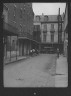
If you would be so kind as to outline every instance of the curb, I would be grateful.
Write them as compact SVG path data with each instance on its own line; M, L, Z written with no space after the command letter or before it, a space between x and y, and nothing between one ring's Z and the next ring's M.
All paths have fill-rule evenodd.
M5 63L3 64L5 65L17 62L23 60L30 58L31 57L27 57L25 58L24 58L17 60L11 62Z
M3 64L5 65L17 62L23 60L25 60L31 57L31 56L27 56L26 58L19 59L11 62L5 63ZM32 57L33 57L37 56L35 55L33 56Z

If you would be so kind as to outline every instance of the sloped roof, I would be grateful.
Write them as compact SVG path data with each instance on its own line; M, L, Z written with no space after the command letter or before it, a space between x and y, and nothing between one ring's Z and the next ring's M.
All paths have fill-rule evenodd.
M47 22L51 22L58 21L58 15L37 15L34 17L34 22L40 22L44 21L43 22L45 21L44 17L45 19L45 16L48 16L48 18ZM37 17L40 17L40 19L41 20L37 21ZM63 21L63 15L61 15L62 19Z

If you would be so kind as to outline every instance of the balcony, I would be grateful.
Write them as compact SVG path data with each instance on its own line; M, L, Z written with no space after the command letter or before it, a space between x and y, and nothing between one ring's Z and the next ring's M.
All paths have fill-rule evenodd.
M18 35L18 29L9 24L5 22L3 22L3 24L4 34L2 35L4 35L11 36L9 35L13 36Z
M21 38L32 39L33 38L31 34L27 32L23 32L19 33L19 38L20 38L23 37Z

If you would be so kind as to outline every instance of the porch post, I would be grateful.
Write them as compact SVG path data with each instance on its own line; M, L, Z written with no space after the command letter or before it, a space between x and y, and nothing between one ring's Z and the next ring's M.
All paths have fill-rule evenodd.
M6 60L7 58L7 35L5 39L6 43Z
M17 43L18 37L17 35L16 46L16 61L17 59Z
M10 62L11 60L11 35L10 37Z

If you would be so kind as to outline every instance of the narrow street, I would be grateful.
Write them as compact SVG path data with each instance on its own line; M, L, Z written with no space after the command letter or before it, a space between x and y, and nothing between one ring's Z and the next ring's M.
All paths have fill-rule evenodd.
M55 80L56 64L56 58L57 60L56 54L40 54L37 56L31 57L28 59L24 61L24 60L19 62L10 64L6 65L5 64L4 71L4 76L3 74L4 78L4 87L55 87Z

